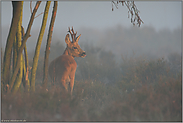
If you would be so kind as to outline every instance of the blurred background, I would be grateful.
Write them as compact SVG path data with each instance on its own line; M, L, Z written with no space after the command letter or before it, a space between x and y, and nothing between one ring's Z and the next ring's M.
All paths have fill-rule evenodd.
M137 7L140 11L141 18L144 22L141 27L134 27L131 23L128 17L128 10L126 6L119 5L117 10L114 6L114 11L112 11L112 5L111 1L79 1L75 2L67 1L59 1L57 15L54 28L52 44L59 42L60 43L65 44L64 40L68 30L68 27L74 27L75 31L82 35L80 39L80 44L87 44L97 46L102 48L108 50L112 51L118 59L121 54L130 55L134 53L137 55L145 55L148 57L166 57L170 52L174 52L181 53L181 1L160 1L141 1L143 2L136 1L135 3ZM1 9L2 43L3 48L4 48L11 22L12 14L12 5L10 1L2 1L1 5ZM28 51L31 51L35 48L42 21L43 13L35 19L31 32L32 36L28 39L27 44ZM24 2L23 19L23 26L26 30L30 17L31 13L30 8L30 2L26 1ZM42 47L43 49L47 38L47 34L51 17L53 3L51 3L47 24L47 27L45 32ZM44 9L46 2L42 2L38 10L37 15L44 11ZM34 8L35 2L32 2L32 8Z

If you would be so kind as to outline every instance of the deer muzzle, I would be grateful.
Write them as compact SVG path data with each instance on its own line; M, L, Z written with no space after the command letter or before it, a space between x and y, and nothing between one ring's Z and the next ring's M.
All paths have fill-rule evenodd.
M86 55L85 50L81 55L81 56L83 59Z

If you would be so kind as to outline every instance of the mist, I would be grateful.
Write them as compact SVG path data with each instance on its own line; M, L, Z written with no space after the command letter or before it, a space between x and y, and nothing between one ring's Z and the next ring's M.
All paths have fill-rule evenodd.
M129 57L133 56L136 57L142 56L147 58L149 59L158 58L162 58L162 57L166 59L168 55L172 53L176 53L181 54L181 29L179 28L172 30L166 29L162 29L158 31L156 31L153 27L147 26L141 28L137 27L126 28L120 25L116 25L114 26L109 28L98 30L100 29L82 27L78 29L74 29L78 32L78 35L81 34L81 37L79 43L83 49L86 44L90 46L99 47L103 49L103 50L110 51L114 54L117 61L121 59L121 55ZM57 29L53 31L52 44L53 45L56 43L62 44L64 46L62 51L56 53L58 53L58 55L54 54L57 56L61 55L66 45L64 40L67 33L67 29L61 29L59 30ZM27 46L28 52L33 54L34 51L36 46L37 38L39 33L39 29L35 29L31 31L31 37L29 38L27 42ZM2 38L3 50L5 47L5 43L7 38L8 32L8 27L3 27L2 32ZM41 53L43 53L43 54L39 56L43 56L46 45L47 35L48 29L46 29L42 43L41 49L42 49ZM51 51L52 53L52 49L51 47Z

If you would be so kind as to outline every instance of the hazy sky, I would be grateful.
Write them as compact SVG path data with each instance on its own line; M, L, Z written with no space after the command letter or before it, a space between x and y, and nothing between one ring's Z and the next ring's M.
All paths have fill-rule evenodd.
M114 26L118 24L119 24L126 27L130 27L134 26L130 23L130 18L128 18L128 11L126 7L127 6L119 6L119 9L114 8L114 11L111 10L112 6L111 1L86 1L66 2L60 1L58 4L58 10L55 25L55 29L58 30L67 30L69 26L73 26L77 30L78 28L85 27L95 28L99 29L103 29ZM136 1L135 3L140 11L140 15L144 23L142 26L151 26L155 28L157 30L165 28L171 29L175 29L176 28L181 27L181 21L182 17L181 12L181 1L160 1L162 2L156 1L151 2L147 1L142 1L140 2ZM12 15L12 5L10 1L6 2L7 1L2 1L1 6L2 4L1 11L1 25L4 26L10 26ZM26 28L28 24L31 13L30 12L30 2L24 2L23 19L23 24L24 28ZM43 13L42 15L36 18L34 22L33 28L37 28L37 27L41 26ZM45 3L47 2L42 2L38 12L37 11L37 15L44 11ZM52 6L50 6L48 26L50 21L53 5L53 1L51 5ZM32 7L33 8L34 8L35 2L33 2Z

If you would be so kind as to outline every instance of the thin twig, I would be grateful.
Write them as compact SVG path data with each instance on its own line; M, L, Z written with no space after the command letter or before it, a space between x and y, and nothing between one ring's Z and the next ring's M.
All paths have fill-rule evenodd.
M112 2L115 6L118 10L118 3L116 4L113 0ZM117 0L117 2L118 2L118 1Z
M32 1L30 1L30 5L31 15L32 13Z
M128 18L129 18L131 14L131 22L133 25L137 25L136 24L140 27L141 24L144 23L140 17L139 15L140 11L138 10L136 5L135 5L134 1L119 1L116 2L112 1L112 12L113 10L113 3L115 5L118 10L118 4L121 2L123 7L124 3L128 9Z
M43 12L41 13L34 18L36 18L42 14L43 14Z

